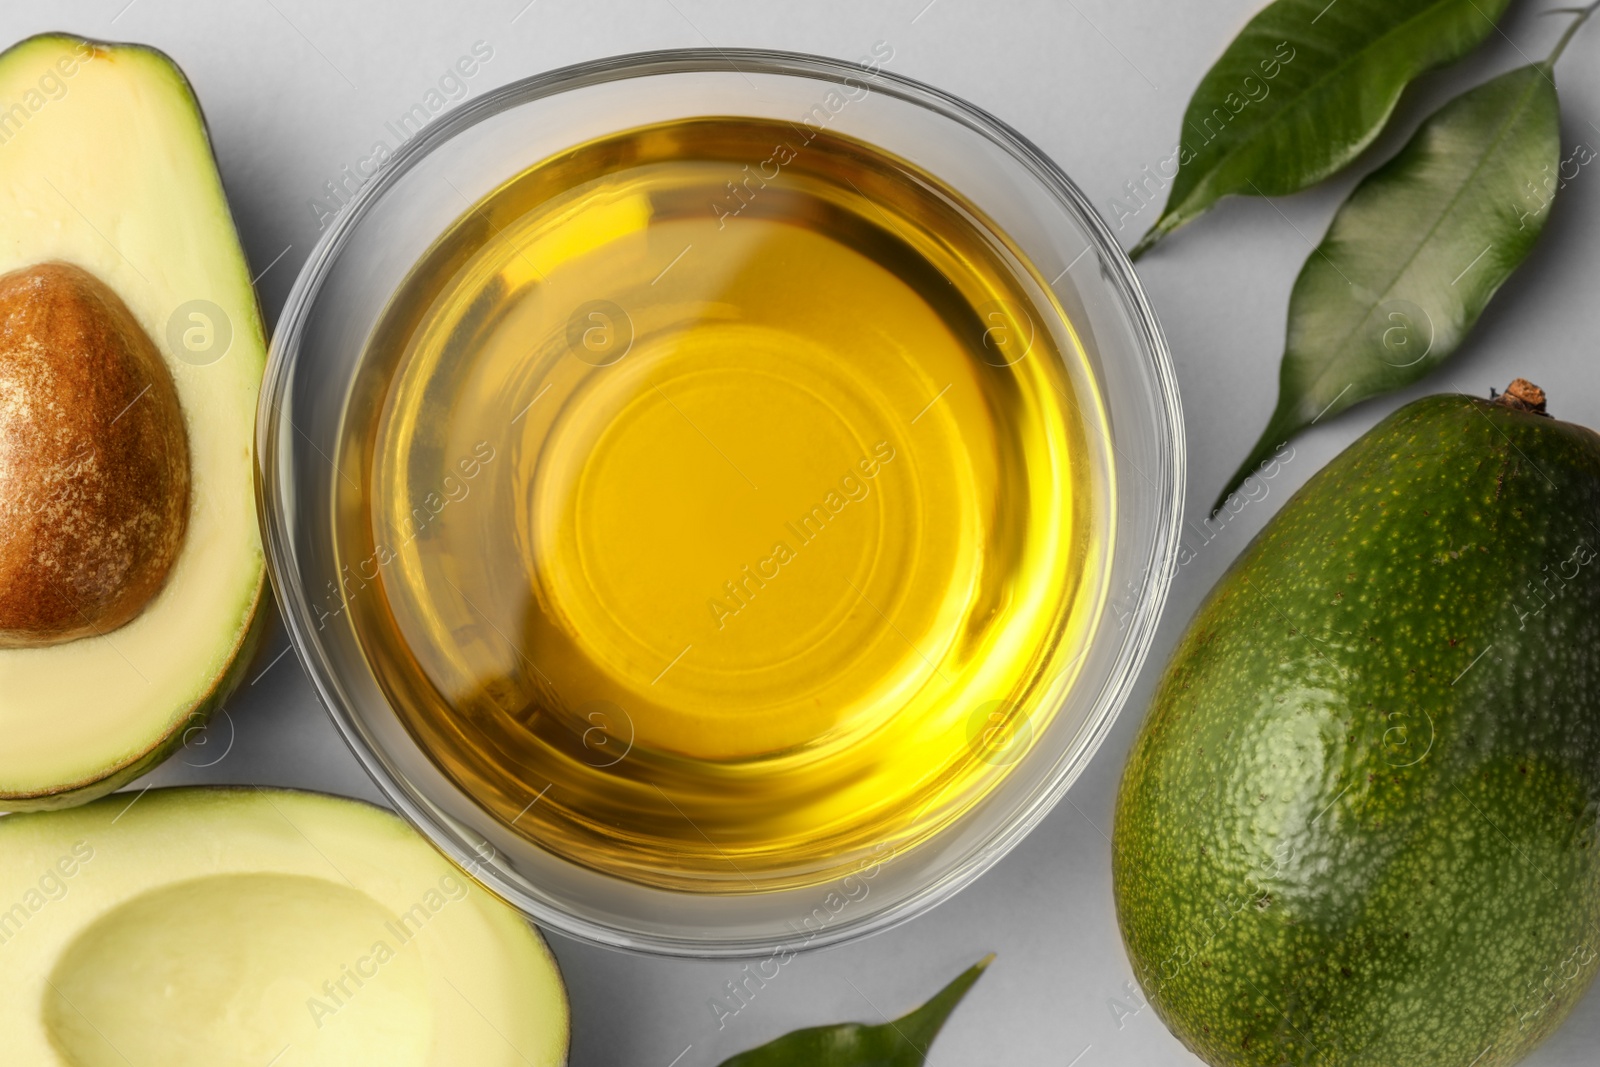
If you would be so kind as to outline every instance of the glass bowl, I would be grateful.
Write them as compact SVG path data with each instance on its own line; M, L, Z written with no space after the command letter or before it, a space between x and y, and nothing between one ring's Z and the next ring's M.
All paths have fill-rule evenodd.
M394 806L449 856L536 921L570 935L619 948L696 957L748 957L830 945L902 922L952 895L1004 855L1048 812L1085 766L1123 704L1151 641L1171 576L1178 537L1185 461L1178 394L1166 344L1129 262L1085 196L1038 148L1000 121L962 100L884 69L893 52L882 47L861 64L777 51L698 49L619 56L558 70L497 89L425 126L393 158L372 164L323 237L298 277L276 331L261 397L257 433L261 517L273 580L295 646L339 731ZM1100 396L1097 455L1089 458L1100 484L1102 534L1110 550L1090 631L1058 709L1023 743L1003 746L1010 767L1000 784L938 833L912 847L879 849L841 878L797 887L738 893L669 890L607 875L541 849L480 806L437 767L390 706L352 626L334 535L336 479L366 476L340 467L343 421L366 345L392 296L433 242L482 197L531 165L608 133L703 115L817 122L910 162L957 192L989 218L1026 260L1083 349L1081 395Z

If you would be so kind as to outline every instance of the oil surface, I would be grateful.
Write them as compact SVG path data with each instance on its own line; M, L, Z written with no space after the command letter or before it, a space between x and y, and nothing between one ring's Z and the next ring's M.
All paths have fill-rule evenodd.
M1058 706L1103 595L1105 478L1093 476L1100 410L1065 369L1083 358L1045 286L973 209L913 167L852 140L773 121L708 119L639 129L593 142L533 167L470 208L415 269L374 336L346 423L347 450L365 479L340 479L341 563L368 592L348 599L365 653L407 726L450 777L524 836L576 862L650 884L734 893L821 880L877 848L912 844L958 817L1000 781Z

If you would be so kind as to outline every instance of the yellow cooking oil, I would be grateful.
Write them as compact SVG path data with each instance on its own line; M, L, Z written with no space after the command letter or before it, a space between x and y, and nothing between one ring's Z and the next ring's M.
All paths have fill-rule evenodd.
M1110 499L1104 420L1082 350L1046 282L972 204L916 166L854 139L779 121L711 117L639 128L589 142L533 166L468 207L414 268L371 338L346 419L346 452L359 476L339 478L339 538L350 614L366 656L403 723L448 777L518 834L575 863L652 886L736 894L809 884L926 841L983 801L1039 739L1069 687L1104 600Z

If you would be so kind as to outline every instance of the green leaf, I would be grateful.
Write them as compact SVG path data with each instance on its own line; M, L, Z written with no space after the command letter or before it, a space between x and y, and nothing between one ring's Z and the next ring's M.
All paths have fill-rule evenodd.
M1229 194L1287 195L1312 185L1352 162L1382 130L1406 85L1421 73L1459 59L1491 33L1508 0L1277 0L1255 16L1203 78L1186 110L1177 157L1178 168L1161 217L1130 253L1134 258ZM1144 192L1161 179L1147 171Z
M915 1067L922 1067L931 1044L949 1015L993 959L992 953L969 968L922 1006L896 1020L878 1025L851 1023L809 1028L791 1032L769 1043L727 1059L720 1067Z
M1529 253L1544 226L1560 169L1559 101L1549 61L1515 69L1453 99L1427 119L1396 157L1363 180L1336 214L1325 237L1304 265L1292 291L1277 407L1260 441L1219 497L1213 511L1288 437L1365 399L1399 389L1422 378L1456 351L1495 292Z

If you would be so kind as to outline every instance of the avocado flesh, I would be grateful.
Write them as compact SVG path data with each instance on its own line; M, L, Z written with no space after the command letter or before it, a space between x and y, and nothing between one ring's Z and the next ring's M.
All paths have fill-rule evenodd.
M0 1032L6 1033L6 1063L26 1067L127 1067L128 1063L191 1067L447 1067L552 1067L565 1061L569 1016L559 971L538 934L517 913L458 870L398 818L365 803L307 793L250 789L174 788L110 797L69 811L15 815L0 819L0 919Z
M1209 1063L1491 1067L1517 1061L1556 1028L1595 975L1600 904L1600 463L1600 437L1584 428L1466 396L1434 396L1402 408L1336 458L1282 508L1211 592L1176 649L1129 759L1119 797L1113 845L1114 888L1124 941L1142 987L1172 1032Z
M0 648L0 807L14 810L67 805L107 792L161 760L221 700L243 669L260 631L254 622L266 579L255 511L251 463L254 410L266 353L260 315L197 104L181 72L164 55L144 47L94 44L63 36L30 38L0 55L0 218L7 220L0 248L0 272L61 260L91 272L120 296L156 344L174 378L190 444L192 479L188 532L163 587L132 621L112 632L45 648ZM191 327L203 346L205 324L179 309L196 300L210 301L226 316L232 344L211 363L174 347L173 335Z

